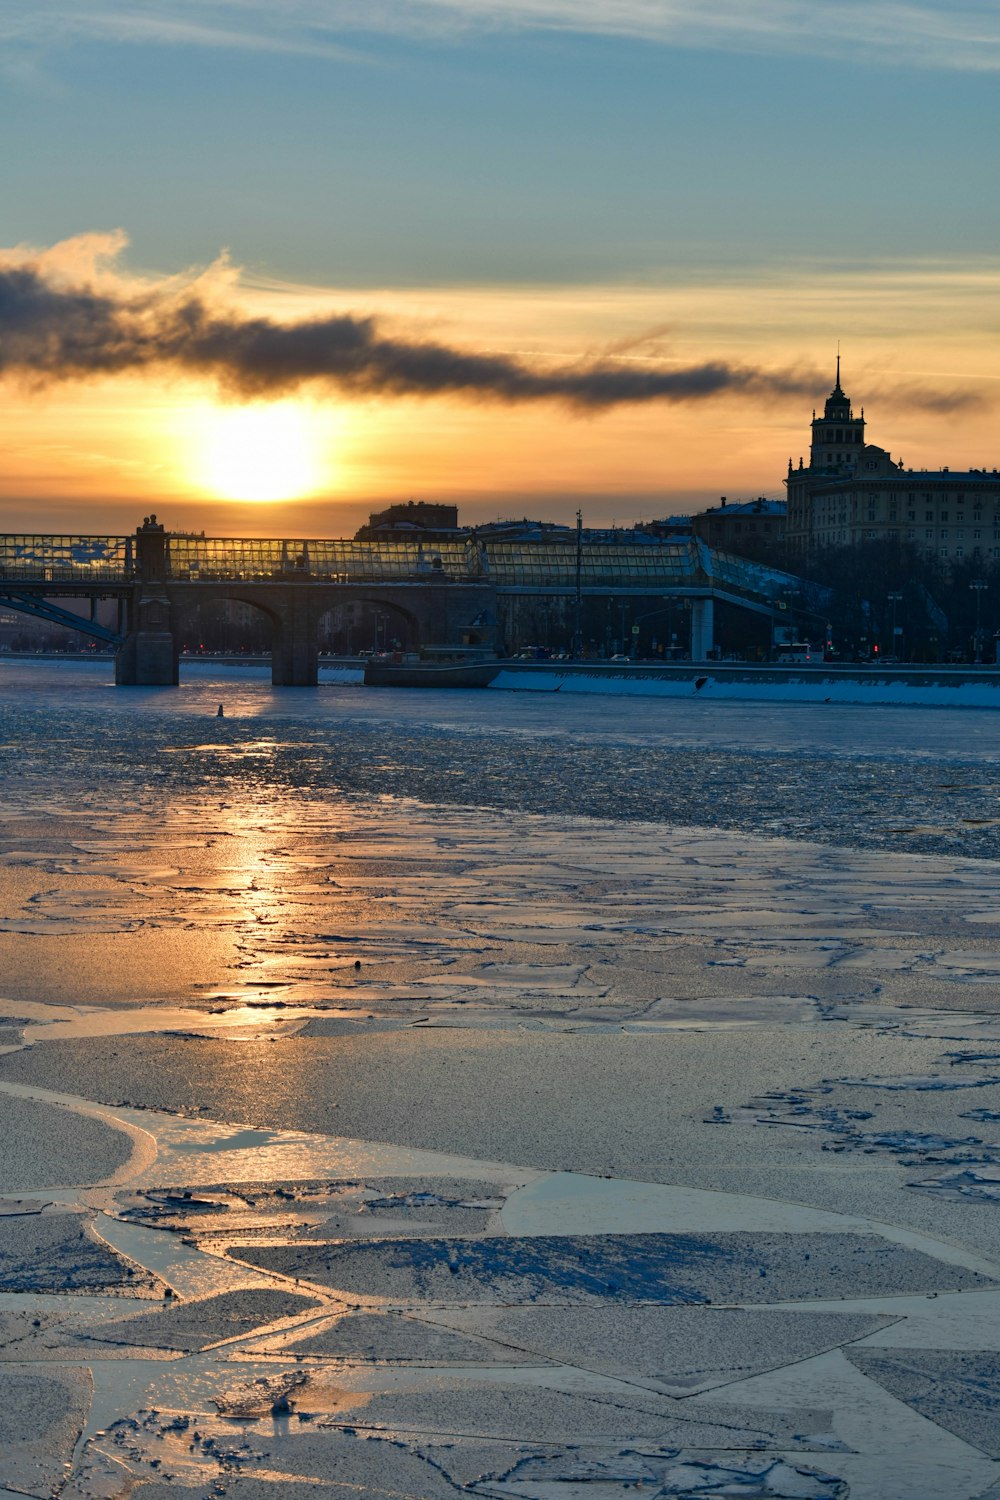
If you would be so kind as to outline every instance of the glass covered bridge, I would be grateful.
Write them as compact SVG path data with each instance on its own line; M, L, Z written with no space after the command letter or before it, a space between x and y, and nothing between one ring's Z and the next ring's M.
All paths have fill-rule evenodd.
M827 592L780 570L711 550L698 539L669 542L612 541L587 534L562 540L491 540L473 534L447 541L220 538L168 532L149 522L127 536L0 534L0 605L70 626L122 647L142 637L160 637L160 658L173 654L172 619L178 609L214 599L241 600L271 616L277 654L290 657L274 681L315 680L315 645L307 639L323 609L357 597L404 614L421 644L447 645L465 640L467 622L495 615L499 597L527 594L578 599L597 596L655 596L690 599L693 625L692 658L706 659L713 643L713 602L721 600L765 615L773 612L777 601L794 594L804 609L822 613ZM119 615L117 632L62 608L58 597L118 598ZM161 675L150 678L140 660L138 680L168 680Z

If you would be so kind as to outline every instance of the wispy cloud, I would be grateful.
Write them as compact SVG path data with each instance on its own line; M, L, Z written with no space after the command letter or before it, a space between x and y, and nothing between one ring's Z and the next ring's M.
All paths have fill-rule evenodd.
M85 35L124 42L289 51L336 57L358 56L343 43L352 33L437 36L487 32L542 31L625 37L675 47L826 56L896 65L984 71L1000 70L1000 13L995 0L840 0L833 6L811 0L134 0L128 5L73 3L68 0L0 0L0 42L48 44Z

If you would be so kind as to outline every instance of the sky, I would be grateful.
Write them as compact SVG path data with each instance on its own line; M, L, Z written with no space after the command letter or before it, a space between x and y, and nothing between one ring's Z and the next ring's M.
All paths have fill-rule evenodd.
M780 496L788 461L808 452L809 417L830 391L839 343L845 389L868 420L868 437L914 468L1000 466L1000 198L996 191L996 143L1000 136L1000 9L994 0L840 0L358 0L0 0L0 530L123 532L154 510L169 527L227 535L350 535L374 508L409 498L456 503L465 522L524 515L618 525L757 495Z

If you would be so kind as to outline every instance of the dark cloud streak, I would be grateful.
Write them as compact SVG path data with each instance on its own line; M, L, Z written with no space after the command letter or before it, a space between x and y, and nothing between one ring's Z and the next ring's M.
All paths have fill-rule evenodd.
M681 367L623 361L607 355L576 364L551 367L534 366L509 355L469 352L438 342L387 334L373 317L342 314L287 323L213 308L198 294L125 296L53 283L34 265L0 268L0 374L17 374L36 386L155 369L212 378L231 395L248 399L286 395L304 385L320 383L350 394L404 397L450 395L473 400L512 403L558 400L580 410L601 411L625 404L701 401L729 393L770 400L794 396L813 398L826 382L812 370L769 370L715 360ZM948 396L948 411L974 398Z

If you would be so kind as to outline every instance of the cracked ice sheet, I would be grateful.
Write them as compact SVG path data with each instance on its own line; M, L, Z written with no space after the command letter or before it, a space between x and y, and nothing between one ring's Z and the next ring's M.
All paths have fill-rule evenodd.
M25 1368L0 1367L0 1480L17 1492L45 1500L59 1490L90 1405L92 1383L88 1370L69 1367L57 1369L50 1366L40 1372Z
M791 1401L825 1400L836 1412L836 1431L851 1451L835 1457L835 1471L849 1483L851 1500L974 1500L997 1479L997 1465L978 1450L897 1400L858 1370L839 1349L785 1368L770 1371L725 1388L725 1399L767 1411Z
M95 1232L92 1215L53 1208L38 1214L0 1217L0 1289L4 1292L114 1292L127 1299L158 1296L162 1288L157 1278L121 1256Z
M995 1350L943 1351L910 1347L904 1351L885 1352L874 1349L846 1351L847 1357L863 1373L925 1417L996 1459L1000 1457L1000 1368Z
M672 1307L564 1308L536 1307L440 1311L424 1315L445 1328L494 1340L501 1346L553 1362L577 1366L677 1397L735 1383L753 1374L787 1365L865 1337L892 1322L891 1316L819 1314L815 1312Z
M395 1239L262 1245L235 1243L227 1253L238 1262L323 1287L342 1297L449 1306L535 1302L557 1306L600 1303L653 1303L658 1305L739 1304L813 1300L832 1291L844 1296L863 1284L872 1296L889 1292L944 1291L994 1285L992 1277L873 1235L801 1232L789 1235L733 1233L703 1234L570 1235L473 1239Z
M588 1442L642 1441L694 1447L835 1452L843 1447L830 1429L830 1410L793 1407L780 1412L748 1411L734 1404L705 1400L674 1401L633 1387L603 1392L563 1391L545 1383L558 1377L540 1369L531 1384L489 1382L439 1374L431 1389L361 1392L353 1397L335 1384L326 1399L335 1422L361 1430L509 1440L532 1443L563 1443L567 1433L586 1433ZM305 1410L323 1410L323 1379L308 1373L295 1404Z
M425 809L408 806L408 836L383 843L355 836L378 814L355 809L326 819L335 851L291 856L285 847L291 836L280 811L250 834L241 823L191 853L199 867L142 894L134 886L135 863L122 858L119 921L169 924L193 917L236 930L251 965L274 955L287 964L311 941L322 937L334 962L352 954L404 957L426 943L441 960L460 955L469 945L531 935L551 941L554 932L590 944L641 940L657 933L691 923L708 936L720 924L755 971L787 966L789 952L752 942L780 924L783 932L814 932L817 912L836 945L828 950L799 937L797 961L801 968L824 967L834 955L851 966L903 972L924 960L914 953L913 918L933 906L936 916L968 899L968 879L961 861L943 861L936 882L915 856L856 856L853 867L807 846L639 827L626 840L614 826L583 828L555 820L523 818L517 827L487 814ZM932 960L943 978L982 982L998 971L997 955L984 949L945 950ZM62 933L75 911L82 922L103 919L113 892L87 892L86 885L50 911ZM898 911L906 907L906 922L886 948L887 928L863 925L871 910ZM46 891L39 891L15 922L45 931ZM348 869L360 859L378 860L384 875L361 888ZM509 855L517 889L502 903L491 896ZM320 859L346 883L316 885L313 872ZM465 931L441 926L441 906L462 911ZM109 885L114 883L107 847L101 845L92 856ZM293 836L306 841L319 835L324 823L317 815ZM340 944L328 940L337 911L349 919ZM394 864L413 866L415 859L425 867L420 875L394 878ZM627 878L631 895L623 904L606 887ZM980 902L990 866L977 861ZM687 919L675 907L678 887L686 893ZM87 880L87 849L79 849L80 879ZM246 847L249 865L232 860L235 847ZM218 887L231 893L222 907L211 898ZM827 880L827 899L818 906L814 890ZM689 899L699 887L705 898L700 910ZM442 883L426 876L439 868L449 871ZM381 906L377 920L363 912ZM478 900L456 900L478 890ZM460 854L461 876L451 870ZM503 1001L507 988L490 996ZM503 913L503 931L493 918Z
M371 1495L376 1500L449 1500L456 1492L521 1496L563 1494L558 1477L584 1482L599 1495L616 1494L645 1480L657 1483L657 1492L670 1496L726 1493L717 1489L691 1489L692 1476L762 1478L760 1486L744 1491L753 1500L844 1500L847 1491L829 1472L829 1460L806 1457L787 1459L678 1451L657 1443L641 1443L625 1452L593 1445L582 1451L555 1457L551 1448L536 1448L524 1442L455 1441L422 1437L311 1430L259 1431L248 1424L242 1441L220 1422L200 1418L195 1441L189 1424L178 1432L153 1413L141 1413L132 1426L112 1429L102 1445L108 1452L137 1453L137 1467L155 1454L177 1471L191 1500L209 1500L221 1493L237 1500L347 1500L351 1495ZM172 1500L178 1489L158 1481L149 1469L142 1476L152 1481L140 1491L144 1500ZM213 1485L212 1459L224 1470L224 1482ZM608 1490L600 1482L610 1476L625 1483ZM78 1490L71 1489L66 1500L78 1500ZM279 1477L293 1470L299 1481Z

